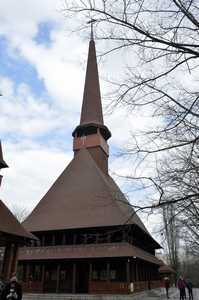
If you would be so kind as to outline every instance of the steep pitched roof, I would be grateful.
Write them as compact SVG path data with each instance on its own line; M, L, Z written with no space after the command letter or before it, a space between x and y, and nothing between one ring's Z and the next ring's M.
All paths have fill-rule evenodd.
M31 239L37 239L31 233L27 232L15 217L3 202L0 199L0 232L13 235L19 237Z
M148 234L148 232L143 224L137 215L133 213L133 210L118 187L110 176L103 173L99 168L89 153L87 149L81 149L75 156L68 166L58 178L49 190L23 224L27 230L32 232L41 231L82 228L105 226L123 225L128 219L128 224L135 224Z
M82 108L81 112L80 125L88 124L90 123L94 123L103 125L104 124L103 119L102 106L101 102L100 87L99 80L97 63L96 56L95 42L91 39L89 44L89 48L87 64L85 83L84 90Z

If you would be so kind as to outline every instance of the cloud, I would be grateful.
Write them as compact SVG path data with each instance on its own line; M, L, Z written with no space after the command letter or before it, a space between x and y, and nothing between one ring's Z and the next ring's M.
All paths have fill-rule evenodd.
M40 145L29 140L25 140L17 143L11 142L7 142L3 144L5 160L9 164L10 168L3 171L4 177L1 189L1 197L6 204L12 209L16 204L23 209L25 207L30 212L39 201L70 161L72 154L71 152L66 152L58 148L54 144L54 147L49 147L49 145Z
M24 84L17 85L8 78L0 77L0 84L3 97L0 98L0 109L1 113L0 124L0 131L1 135L11 134L17 138L35 137L42 136L55 130L60 131L65 124L66 128L70 128L70 118L67 113L67 112L60 109L55 105L49 103L45 98L41 98L35 97L30 88L30 87Z
M26 1L22 0L19 5L15 6L12 0L0 3L0 35L7 39L8 49L16 59L20 56L35 68L39 80L43 80L47 93L64 107L71 103L73 106L73 110L79 110L80 95L82 95L84 74L79 64L79 60L84 49L84 45L74 36L67 37L66 30L66 21L60 10L62 1L53 1L49 0L39 1ZM43 38L44 43L38 37L45 25L45 31ZM45 38L50 40L46 46Z
M5 1L0 1L0 34L6 35L8 37L16 44L22 39L26 40L34 37L37 33L39 23L49 21L60 22L60 14L59 12L61 1L49 0L41 0L43 1L35 0L20 0L16 6L16 2L12 0Z

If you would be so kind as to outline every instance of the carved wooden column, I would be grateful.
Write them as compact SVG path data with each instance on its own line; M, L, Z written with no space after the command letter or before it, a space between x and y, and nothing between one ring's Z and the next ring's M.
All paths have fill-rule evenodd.
M73 272L72 276L73 274L72 279L72 293L76 293L76 263L73 263Z
M125 242L126 240L126 231L124 229L122 232L122 242Z
M56 293L60 292L59 291L59 287L60 277L60 262L57 266L57 276L56 289Z
M42 235L42 246L45 246L45 235Z
M89 265L89 281L93 280L92 279L92 262L90 262Z
M43 262L42 267L42 273L41 278L42 288L42 292L44 292L44 288L45 276L45 265Z
M11 260L12 258L11 265L11 276L14 272L15 274L17 270L18 254L18 245L14 244L12 246L12 256Z
M139 276L138 267L138 262L136 258L135 263L135 269L136 273L135 271L136 277L136 281L139 281L140 280Z
M90 262L89 265L89 279L88 290L88 294L90 291L91 284L92 278L92 262Z
M29 281L29 276L30 278L29 274L30 276L29 272L30 274L30 268L29 261L26 265L26 276L25 274L26 279L25 279L28 284Z
M126 279L128 284L130 284L130 261L131 260L127 259L126 266Z
M52 246L55 246L56 242L56 238L54 233L52 236Z
M107 271L106 269L107 273L107 282L110 282L110 262L107 262Z
M62 239L62 245L65 245L66 243L66 233L64 231Z
M12 243L11 245L10 243L6 245L4 254L2 270L2 275L5 280L11 279L10 278L11 274L12 262L12 258L13 254L12 249Z
M76 243L77 238L77 234L75 232L73 235L73 245L77 244Z

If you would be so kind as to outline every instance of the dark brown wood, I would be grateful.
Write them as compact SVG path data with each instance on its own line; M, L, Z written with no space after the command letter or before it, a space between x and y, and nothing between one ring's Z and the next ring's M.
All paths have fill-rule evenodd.
M72 293L76 293L76 263L73 263L73 269L72 284Z
M107 262L107 266L106 264L107 268L106 270L107 272L107 280L109 283L110 279L110 262Z
M92 262L89 262L89 283L92 279Z
M15 273L16 273L17 261L18 247L17 245L13 243L10 243L6 245L4 254L2 270L2 277L7 280Z
M26 282L30 281L29 280L30 266L30 265L28 262L26 265L26 273L25 278L26 276Z
M66 243L66 233L65 232L63 233L62 244L65 245Z
M126 273L127 283L130 284L130 261L131 260L127 259L126 264Z
M139 276L138 263L137 259L135 259L135 263L136 275L136 281L139 281Z
M42 235L42 246L45 246L45 235Z
M42 267L42 274L41 278L42 288L42 293L44 291L44 287L45 273L45 265L43 262Z
M73 244L75 245L76 244L77 236L75 233L73 236Z
M57 276L56 289L56 293L60 292L59 291L59 287L60 275L60 262L57 266Z
M126 240L126 231L124 229L122 232L122 241L125 242Z
M11 274L12 274L16 273L17 269L18 253L18 246L16 244L12 244L12 254L13 252L12 256L11 269Z
M6 280L8 280L10 277L11 270L12 258L12 244L7 244L5 248L4 256L3 260L2 273L2 277Z
M53 234L52 237L52 245L55 246L56 245L55 240L55 234Z
M129 293L129 285L125 282L116 282L98 281L91 281L89 287L91 295L92 294L125 294Z

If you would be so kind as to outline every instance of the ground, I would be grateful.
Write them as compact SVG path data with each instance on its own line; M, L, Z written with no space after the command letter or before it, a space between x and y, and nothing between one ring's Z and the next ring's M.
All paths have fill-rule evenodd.
M141 298L138 300L159 300L157 299L163 300L167 299L166 296L164 288L163 290L162 288L161 293L159 293L152 291L147 294L149 295L147 295L141 299ZM171 290L170 288L169 294L170 298L168 299L172 300L176 299L180 299L179 294L179 290L176 288L172 288ZM195 300L199 300L199 289L193 289L193 299ZM187 291L187 298L185 299L189 300L188 293ZM137 300L136 298L133 300Z
M53 294L37 294L27 294L23 296L23 300L100 300L151 300L166 300L165 292L164 289L160 290L150 291L148 292L125 296L120 295L110 296L104 296L80 295L63 295L57 294L59 295ZM179 299L179 293L178 289L174 288L170 289L170 300L174 300ZM199 289L193 289L193 296L194 300L199 300ZM187 300L189 300L188 298L187 296Z

